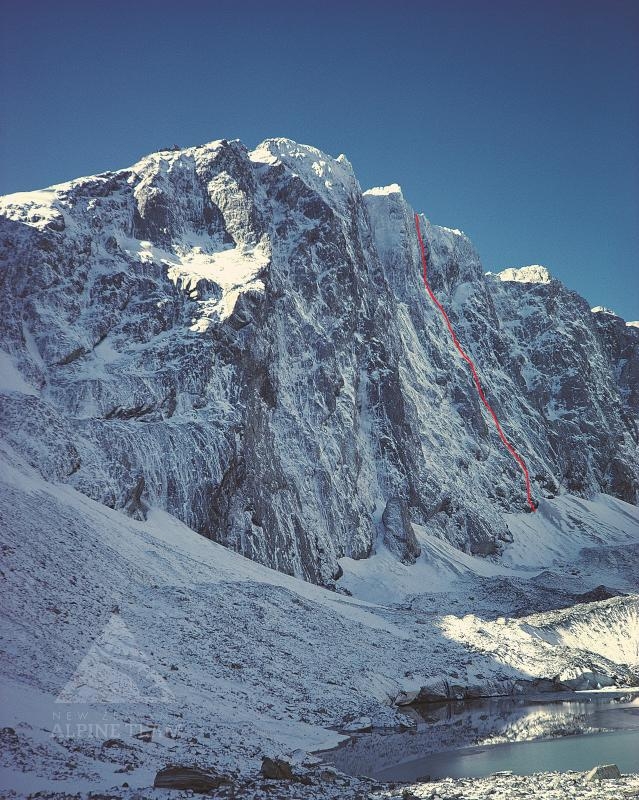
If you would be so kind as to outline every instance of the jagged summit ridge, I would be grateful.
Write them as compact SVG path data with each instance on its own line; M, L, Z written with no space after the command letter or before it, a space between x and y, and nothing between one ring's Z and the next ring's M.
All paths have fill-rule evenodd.
M402 561L416 558L412 523L474 554L497 555L511 538L506 514L526 509L522 479L487 424L467 370L423 290L412 208L399 191L363 193L348 161L286 139L270 139L250 151L238 141L219 140L199 147L153 153L129 168L0 199L0 267L5 291L0 299L3 388L0 428L10 444L48 479L67 482L101 502L140 517L151 507L166 509L199 532L272 567L327 585L338 578L340 557L362 558L387 545ZM503 426L528 463L537 499L567 491L587 497L602 491L637 502L638 331L604 315L591 314L587 302L555 281L522 282L486 278L476 249L465 235L423 219L432 285L479 370Z

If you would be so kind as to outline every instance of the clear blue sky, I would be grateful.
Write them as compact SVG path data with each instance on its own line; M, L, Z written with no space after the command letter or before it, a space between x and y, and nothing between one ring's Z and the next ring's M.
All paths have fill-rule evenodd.
M29 189L129 164L148 152L175 143L185 147L218 138L241 138L249 147L270 136L283 135L350 158L364 188L398 181L410 202L437 223L464 229L479 247L486 270L540 262L594 304L609 305L627 319L639 319L639 3L634 0L536 0L386 0L222 2L126 0L2 0L0 74L3 98L0 193Z

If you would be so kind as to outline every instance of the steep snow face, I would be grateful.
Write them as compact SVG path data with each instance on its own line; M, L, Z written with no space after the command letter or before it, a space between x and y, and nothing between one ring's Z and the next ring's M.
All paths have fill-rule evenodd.
M486 419L471 380L423 286L412 211L397 185L362 192L349 162L287 139L269 139L249 153L240 142L217 141L200 147L151 154L127 169L0 199L2 400L0 427L13 446L49 480L67 482L96 500L142 519L152 506L171 512L195 530L271 567L328 585L340 575L339 559L367 557L383 540L399 560L410 564L421 547L411 526L474 555L497 554L512 537L503 514L526 508L522 476ZM478 368L488 396L508 435L528 463L537 499L568 491L588 497L601 490L636 503L639 331L610 315L592 314L584 301L536 266L526 280L485 276L477 251L463 233L422 220L432 284Z

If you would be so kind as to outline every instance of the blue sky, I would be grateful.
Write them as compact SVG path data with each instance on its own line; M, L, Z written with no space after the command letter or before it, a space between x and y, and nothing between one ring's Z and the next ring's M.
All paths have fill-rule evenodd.
M30 189L132 163L147 152L175 143L186 146L218 138L241 138L249 147L270 136L286 136L350 158L363 187L400 182L409 201L437 223L465 229L478 247L487 271L538 262L593 303L612 307L627 319L639 319L639 3L622 0L566 2L562 0L419 0L292 2L196 1L3 0L0 63L4 111L0 136L0 193Z

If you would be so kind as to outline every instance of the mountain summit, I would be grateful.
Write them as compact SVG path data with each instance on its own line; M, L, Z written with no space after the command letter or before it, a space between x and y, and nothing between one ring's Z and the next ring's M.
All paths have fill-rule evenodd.
M153 153L128 168L0 199L1 431L13 447L48 480L67 483L99 502L142 519L152 506L169 512L198 532L273 568L328 586L340 580L340 557L364 558L384 546L407 564L420 555L413 523L468 553L493 556L512 538L505 515L527 510L523 477L486 418L466 364L458 357L442 320L424 290L412 211L397 184L362 192L349 161L287 139L269 139L250 152L238 141L219 140L199 147ZM422 217L432 287L476 364L489 400L507 435L527 462L538 501L566 493L588 498L602 491L636 505L638 496L639 329L610 314L592 313L587 302L538 266L485 274L475 247L461 231L437 226Z

